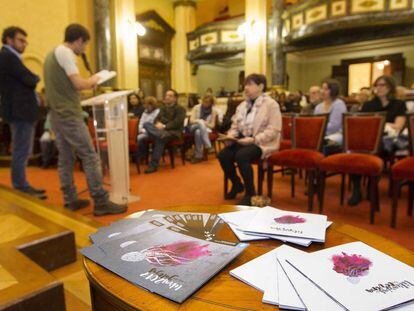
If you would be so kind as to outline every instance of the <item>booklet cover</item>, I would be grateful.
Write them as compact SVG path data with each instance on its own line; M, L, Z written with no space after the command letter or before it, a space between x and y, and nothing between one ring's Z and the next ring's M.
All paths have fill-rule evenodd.
M286 259L295 268L308 278L331 298L348 310L362 310L366 311L385 310L401 306L414 301L414 269L407 265L361 242L353 242L302 256L292 256Z
M281 297L280 302L280 306L287 309L304 310L309 310L311 311L316 310L342 311L345 309L330 298L322 291L318 288L308 279L286 261L289 256L306 256L307 253L285 245L284 249L280 249L277 255L278 265L278 275L284 274L284 279L280 278L280 287L279 291ZM286 281L290 282L290 284L286 286Z
M178 233L169 229L159 228L129 236L102 244L98 247L94 245L82 249L81 253L91 260L135 284L176 302L181 303L241 253L248 245L243 243L235 244L230 242L226 244L203 240Z
M296 254L307 254L304 252L296 249L285 245L280 247L277 255L277 259L276 263L277 267L278 283L278 297L280 309L281 308L292 310L306 310L306 309L288 276L286 270L284 270L279 259L283 256L288 252L293 252Z
M264 207L258 211L258 212L253 218L246 229L248 232L287 236L311 239L318 242L324 242L325 238L327 219L328 216L279 210L271 207Z
M276 253L278 248L276 248L230 271L230 275L261 291L264 291L267 285L267 282L269 279L274 280L275 284L277 282L276 259Z

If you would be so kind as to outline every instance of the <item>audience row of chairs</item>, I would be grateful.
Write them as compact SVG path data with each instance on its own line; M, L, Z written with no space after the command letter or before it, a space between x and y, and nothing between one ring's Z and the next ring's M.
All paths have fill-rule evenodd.
M263 194L263 182L266 174L268 196L272 199L274 177L274 173L289 171L291 182L291 196L295 196L295 172L305 172L305 182L307 186L308 204L308 210L313 211L314 198L316 194L319 202L319 213L323 213L324 205L324 198L326 178L340 174L341 180L340 203L344 203L345 181L347 175L362 175L368 178L370 209L370 223L374 223L375 215L380 209L378 184L384 169L384 163L379 154L385 121L384 115L380 113L348 113L343 115L343 152L327 156L322 153L325 133L328 120L328 114L318 115L283 114L283 121L282 138L279 151L270 156L265 163L258 161L254 163L258 168L258 194ZM414 114L409 114L407 120L410 136L411 156L397 162L391 167L390 176L390 189L392 189L392 207L391 226L395 228L398 202L401 186L408 185L409 190L408 201L408 215L412 215L414 198L414 134ZM182 139L169 142L166 147L169 154L171 167L175 168L174 159L175 151L179 148L183 165L185 165L185 153L195 141L191 134L183 133ZM131 155L135 154L137 150L138 119L129 119L128 124L128 138ZM210 137L217 155L216 141L218 133L212 132ZM224 194L228 192L228 181L225 175L224 180ZM92 121L89 126L95 144L95 132ZM139 162L136 162L137 169L140 173ZM104 149L106 141L99 145Z
M340 201L342 205L344 200L345 180L346 175L362 175L368 178L370 209L370 223L374 223L375 214L379 209L379 197L378 184L384 168L384 161L379 155L382 134L384 129L385 119L383 113L363 113L351 114L343 114L343 152L324 157L322 152L324 135L329 115L311 115L307 116L290 114L283 116L283 131L284 137L282 141L280 150L269 157L267 161L267 188L268 196L272 199L274 166L280 167L291 170L292 196L294 196L294 170L305 170L308 199L308 210L312 212L315 193L319 202L319 212L323 213L324 203L325 181L327 177L339 174L342 176ZM409 184L408 215L412 215L414 196L414 167L413 146L414 114L409 114L407 120L410 131L411 147L411 156L396 163L391 167L390 178L392 184L393 194L392 215L391 226L395 228L398 201L401 185ZM258 187L260 195L263 179L263 162L258 169L259 183Z
M175 157L176 149L180 151L181 160L183 165L185 165L185 156L186 152L194 143L194 136L191 134L183 132L181 139L173 140L168 143L165 147L165 149L168 153L170 161L171 168L175 168ZM138 118L132 118L128 120L128 138L129 150L131 158L135 160L135 163L137 168L137 172L140 173L140 164L136 157L135 157L138 150L137 140L139 120ZM214 149L216 156L218 151L217 142L218 134L216 130L214 130L208 135ZM89 119L88 124L89 130L95 146L96 146L96 136L94 124L92 119ZM105 138L99 145L101 150L105 150L107 145ZM152 145L153 141L149 139L147 144ZM205 157L209 156L206 152Z

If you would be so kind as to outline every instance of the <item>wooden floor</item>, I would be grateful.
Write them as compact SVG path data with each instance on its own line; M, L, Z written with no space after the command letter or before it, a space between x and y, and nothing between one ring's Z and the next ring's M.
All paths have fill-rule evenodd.
M55 206L48 205L43 202L22 195L5 187L0 186L0 192L1 204L22 207L31 213L57 225L68 229L74 231L75 235L77 249L81 248L89 244L89 234L95 232L97 227L102 225L82 216ZM48 273L64 284L64 291L67 311L78 311L91 310L89 291L89 285L82 267L81 257L78 253L76 262L54 270ZM33 220L25 219L10 213L0 213L0 244L5 243L21 238L42 232L42 227L38 224L39 218L33 217ZM6 289L18 283L17 278L7 269L0 265L0 290Z

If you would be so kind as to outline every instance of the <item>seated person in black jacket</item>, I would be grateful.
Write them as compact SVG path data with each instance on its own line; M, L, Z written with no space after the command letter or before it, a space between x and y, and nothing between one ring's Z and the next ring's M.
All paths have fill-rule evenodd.
M396 84L393 78L390 76L383 75L376 79L374 86L375 96L372 100L365 103L361 108L361 112L380 112L382 111L386 113L386 132L392 132L399 133L404 127L406 120L406 106L404 102L396 99L395 97L396 93ZM361 175L352 175L351 179L353 183L353 193L351 197L348 201L349 206L357 205L362 199L361 189ZM383 136L383 146L386 152L387 146L391 141L388 136ZM391 153L391 150L387 151Z

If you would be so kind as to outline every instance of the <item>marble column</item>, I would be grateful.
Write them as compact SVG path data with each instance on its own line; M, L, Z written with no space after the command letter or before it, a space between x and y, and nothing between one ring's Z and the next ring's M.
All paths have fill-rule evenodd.
M175 36L172 45L172 86L179 93L197 93L197 83L196 76L191 74L191 64L187 59L188 48L187 37L187 33L193 31L196 25L196 18L195 14L196 6L196 1L192 0L182 0L174 2Z
M115 39L114 49L115 47L115 69L117 72L116 83L118 88L127 89L137 89L139 85L138 84L138 52L137 35L134 27L136 19L135 12L135 0L112 0L114 11Z
M252 73L260 73L266 75L267 63L267 10L267 5L266 0L246 0L245 19L246 23L245 32L245 74L246 76Z
M282 40L283 40L282 34L283 24L282 16L284 8L284 0L273 0L272 3L272 24L271 28L272 34L271 42L272 50L272 85L282 88L285 86L286 66L286 53L284 53Z
M98 71L103 69L112 70L114 69L112 58L112 39L111 35L110 10L110 0L94 0L94 20L96 43L96 70Z

